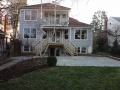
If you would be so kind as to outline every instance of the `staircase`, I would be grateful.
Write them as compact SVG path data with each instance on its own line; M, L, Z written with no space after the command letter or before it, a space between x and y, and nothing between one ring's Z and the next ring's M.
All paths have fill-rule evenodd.
M50 38L51 37L47 37L47 38L43 40L36 43L35 46L34 46L36 51L35 52L36 55L44 56L44 55L46 52L49 46L49 44L52 42L49 42ZM74 56L78 55L78 50L77 46L76 46L71 42L67 40L62 37L61 38L61 42L59 43L62 43L64 48L70 56Z
M78 54L78 50L77 46L76 46L71 42L63 38L63 42L64 46L63 46L65 50L66 50L69 55L73 56L77 56Z
M42 51L43 53L43 57L45 53L46 52L48 47L49 47L48 40L48 38L47 38L44 40L40 41L35 44L35 46L34 46L36 51L35 52L36 55L38 55L42 56Z

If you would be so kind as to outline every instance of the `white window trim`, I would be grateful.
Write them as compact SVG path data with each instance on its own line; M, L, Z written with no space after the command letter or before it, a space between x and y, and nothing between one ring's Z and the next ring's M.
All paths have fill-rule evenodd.
M25 44L23 47L23 52L33 52L30 50L31 48L30 49L31 45L30 47L29 45L29 51L24 51L24 46L26 46Z
M30 10L30 13L32 10L36 10L37 12L37 18L38 16L38 10L36 9L24 9L24 21L37 21L37 19L35 20L31 20L31 13L30 14L30 20L26 20L25 17L25 12L26 10Z
M88 46L81 46L83 47L78 47L80 48L80 52L77 54L87 54L88 52ZM85 47L86 48L86 52L84 53L82 53L82 48Z
M80 51L83 55L84 54L88 53L88 47L84 46L82 47L81 47ZM82 48L86 48L86 49L85 53L82 53Z
M37 37L37 28L33 28L35 29L36 29L36 38L28 38L29 39L36 39ZM25 28L23 28L23 39L28 39L26 38L24 38L24 30ZM32 28L29 28L31 32L31 30ZM27 28L29 27L25 27Z
M74 29L74 40L88 40L88 30L86 29ZM75 39L75 34L76 30L80 30L81 33L82 30L86 30L87 32L87 38L85 39Z

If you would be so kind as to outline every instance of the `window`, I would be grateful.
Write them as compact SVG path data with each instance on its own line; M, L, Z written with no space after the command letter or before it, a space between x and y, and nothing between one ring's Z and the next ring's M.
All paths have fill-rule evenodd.
M30 10L25 10L25 20L30 20Z
M33 28L31 30L31 36L29 37L33 38L36 38L36 30L37 29Z
M56 18L60 18L60 15L58 14L56 14Z
M25 20L37 20L37 10L25 10Z
M46 12L44 12L44 16L47 17L48 17L48 13Z
M66 18L66 14L63 14L63 18Z
M87 49L86 47L81 47L81 53L86 53Z
M31 20L37 20L37 10L31 10Z
M24 47L24 51L27 51L28 53L29 49L29 45L25 45Z
M69 30L65 30L64 33L65 40L66 39L68 39L68 34L69 36L68 31Z
M75 30L75 39L87 39L87 30Z
M24 28L24 38L36 38L36 29L34 28L30 28L32 29L28 28Z
M78 53L80 53L80 47L78 47Z
M24 31L24 38L31 38L29 37L30 35L30 29L29 28L25 28Z
M26 45L24 47L24 51L27 52L33 51L32 50L32 46ZM33 49L34 51L34 48Z
M82 37L80 38L84 39L87 39L87 30L82 30Z

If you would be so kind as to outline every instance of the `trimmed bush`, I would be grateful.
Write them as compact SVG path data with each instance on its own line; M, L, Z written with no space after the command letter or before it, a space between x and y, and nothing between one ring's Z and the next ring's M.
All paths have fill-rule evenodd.
M58 59L54 56L49 56L47 59L47 65L52 67L56 66L57 60Z

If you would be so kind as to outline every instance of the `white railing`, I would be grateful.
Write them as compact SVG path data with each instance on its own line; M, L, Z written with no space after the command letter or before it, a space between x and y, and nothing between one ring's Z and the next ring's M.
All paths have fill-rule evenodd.
M55 18L51 18L47 17L45 18L43 18L43 24L48 25L54 25L56 22L56 25L68 25L68 19L66 18L56 18L56 21Z
M34 47L35 47L36 52L37 56L39 53L41 56L41 52L45 49L45 47L48 43L48 38L46 38L46 39L38 42Z
M75 55L73 54L77 52L76 49L77 47L72 43L62 37L59 37L55 36L57 37L51 36L47 37L47 38L43 40L38 42L37 44L36 42L35 48L37 56L39 53L41 56L42 51L46 48L48 44L54 44L52 43L57 44L63 44L64 48L68 51L69 54L70 52L70 55Z

